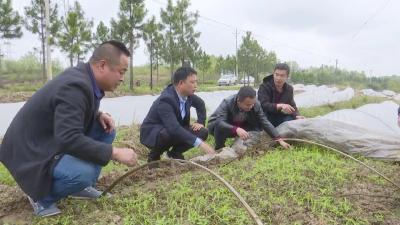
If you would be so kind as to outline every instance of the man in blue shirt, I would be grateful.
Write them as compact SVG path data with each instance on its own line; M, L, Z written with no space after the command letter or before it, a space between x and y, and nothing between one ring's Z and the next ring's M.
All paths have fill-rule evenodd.
M190 67L181 67L173 74L173 83L166 87L157 99L155 100L141 126L140 133L140 142L151 149L148 158L148 162L159 160L162 153L166 151L169 158L184 159L183 153L193 147L198 147L208 154L215 154L214 149L204 141L208 135L208 130L204 127L206 116L206 111L204 101L194 93L197 87L197 72ZM190 126L190 108L193 106L196 109L198 120Z

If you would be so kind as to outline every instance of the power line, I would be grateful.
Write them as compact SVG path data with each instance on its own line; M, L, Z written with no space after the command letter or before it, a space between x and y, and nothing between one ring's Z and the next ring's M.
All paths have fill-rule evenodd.
M200 15L199 14L199 18L208 21L221 25L232 30L241 32L245 33L249 31L253 34L253 36L273 42L277 44L293 50L317 56L326 58L330 61L334 61L335 57L330 56L319 53L305 49L300 48L292 46L288 44L278 41L272 39L264 36L253 31L244 29L219 21L215 19ZM165 3L158 0L151 0L155 3L164 7L166 6Z
M352 40L354 40L357 36L368 23L374 18L382 11L388 6L391 0L387 0L384 4L382 4L380 8L379 8L369 17L367 19L359 28L354 34L351 39Z

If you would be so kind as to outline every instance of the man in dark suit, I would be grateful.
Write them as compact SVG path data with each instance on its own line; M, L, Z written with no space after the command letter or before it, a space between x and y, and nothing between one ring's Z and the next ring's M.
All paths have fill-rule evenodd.
M159 160L163 152L167 151L167 155L171 158L180 159L184 159L183 153L192 147L198 147L208 154L215 154L214 149L205 142L208 135L208 131L204 126L206 115L205 105L203 100L194 94L197 87L197 72L190 67L181 67L173 74L173 83L166 87L150 108L150 110L143 122L140 129L140 139L141 143L150 148L150 152L148 156L148 162ZM192 106L196 108L198 120L190 126L190 109Z
M298 119L304 119L304 116L300 115L296 106L294 99L293 87L289 84L287 82L290 72L289 66L285 63L278 63L274 69L274 73L264 78L263 81L258 90L258 100L260 101L262 108L266 115L268 119L275 127L286 121Z
M260 104L257 100L255 91L252 87L246 86L240 88L239 92L223 100L214 113L210 116L208 126L211 133L215 138L215 149L220 149L225 147L226 138L238 137L244 140L250 138L249 131L259 131L263 130L266 132L284 148L288 148L291 146L283 140L276 129L268 120L264 114Z
M49 216L61 213L56 205L57 201L70 195L82 198L97 198L102 194L93 187L97 180L102 166L106 165L111 158L129 166L137 164L137 154L131 149L113 147L111 144L115 138L114 122L110 115L98 111L100 102L104 95L104 91L112 91L123 81L123 77L128 67L128 59L130 54L124 44L116 41L108 41L96 48L89 62L66 70L39 90L27 101L14 118L5 135L0 150L0 160L7 168L23 191L27 194L36 216Z

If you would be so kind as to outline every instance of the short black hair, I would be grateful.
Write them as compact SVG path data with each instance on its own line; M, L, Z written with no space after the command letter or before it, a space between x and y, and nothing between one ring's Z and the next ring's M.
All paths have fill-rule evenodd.
M106 59L106 60L110 61L110 63L114 65L118 65L120 62L120 58L121 54L123 54L130 58L131 54L125 45L121 42L114 40L110 40L104 42L97 47L94 51L89 61L91 63Z
M173 81L174 85L180 84L178 83L181 81L183 81L187 79L187 77L193 74L197 75L197 71L195 70L191 67L187 66L183 66L183 67L178 68L173 75Z
M283 70L287 71L288 76L290 73L290 68L288 64L284 63L278 63L275 65L274 72L277 70Z
M237 98L239 102L242 102L244 99L249 98L255 98L256 96L256 92L252 87L248 86L244 86L242 87L241 87L237 95Z

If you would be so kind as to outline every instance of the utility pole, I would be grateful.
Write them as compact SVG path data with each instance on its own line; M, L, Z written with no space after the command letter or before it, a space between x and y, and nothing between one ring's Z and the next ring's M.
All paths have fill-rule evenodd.
M335 75L337 71L338 62L338 59L336 59L335 62Z
M52 78L52 67L51 56L50 43L49 45L50 37L50 24L49 13L50 15L49 8L49 0L45 0L45 18L46 38L45 47L46 51L47 71L47 81L50 81Z
M334 84L336 84L336 81L335 83L336 80L337 75L338 77L337 71L338 63L338 59L336 59L335 62L335 73L334 80Z
M238 48L237 43L238 33L236 28L235 36L236 44L235 43L236 47L236 58L235 62L236 60L235 74L238 80Z
M2 65L2 59L4 56L3 52L2 54L1 44L0 47L0 71L1 73Z

